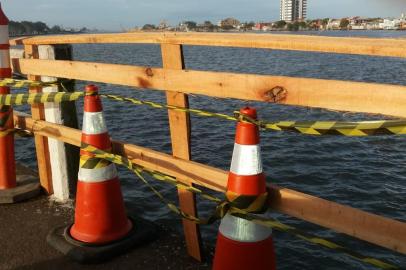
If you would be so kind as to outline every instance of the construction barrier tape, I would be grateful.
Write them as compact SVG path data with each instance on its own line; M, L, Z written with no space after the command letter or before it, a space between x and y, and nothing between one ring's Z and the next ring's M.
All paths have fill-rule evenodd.
M234 112L234 116L230 115L212 112L196 109L192 109L146 101L132 98L106 94L101 94L100 96L111 100L128 102L135 105L145 105L153 108L166 109L183 112L205 117L213 117L231 121L245 121L256 125L265 130L282 131L290 131L310 135L331 135L354 136L394 135L406 135L406 119L394 120L364 121L354 122L324 121L289 121L269 122L252 119L245 115L242 115L238 112ZM0 95L0 105L18 105L51 102L59 103L65 101L74 101L85 95L83 92L54 92L50 93L14 94Z
M331 135L354 136L392 135L406 135L406 120L390 120L368 121L350 122L328 121L289 121L269 122L251 119L250 117L240 114L240 112L234 112L234 116L206 111L197 109L192 109L157 103L155 102L145 101L133 98L123 97L115 95L107 95L103 94L99 96L113 100L128 102L137 105L146 105L153 108L174 110L187 113L191 113L199 116L220 118L225 120L234 121L245 121L256 125L265 130L282 131L290 131L310 135Z
M268 208L267 201L268 197L268 193L266 192L258 196L251 196L238 194L230 191L226 191L226 197L232 207L238 208L250 213L264 213Z
M265 218L254 215L244 209L240 209L232 205L230 202L224 201L212 195L206 193L195 187L187 185L179 181L175 178L153 170L149 170L133 163L128 159L122 156L106 152L87 144L82 143L81 149L92 154L97 158L105 159L118 165L124 166L136 174L141 181L148 186L161 201L166 204L169 209L183 218L190 220L198 224L210 224L217 220L222 218L228 212L235 216L248 220L260 225L265 226L283 232L291 234L313 244L328 248L344 254L364 263L374 266L378 268L387 270L396 269L402 269L390 263L382 260L366 256L328 240L321 238L300 230L292 226L286 225L276 220L269 217ZM143 171L147 173L157 180L194 193L200 195L204 198L212 202L216 203L216 207L213 213L209 218L203 219L190 215L184 212L173 203L166 200L162 194L149 183L149 181L142 176Z
M179 188L193 192L202 194L203 192L194 187L186 185L169 176L164 175L158 172L147 170L140 166L134 164L129 160L122 156L112 154L96 148L90 145L82 143L81 150L92 154L96 158L104 159L119 165L124 166L136 174L149 189L164 203L165 203L170 210L184 218L192 221L198 224L210 224L217 220L222 218L227 212L229 208L229 203L214 197L208 194L204 194L203 198L209 199L217 203L216 209L211 216L205 219L198 218L183 211L173 203L164 198L165 197L142 176L143 171L151 174L151 176L158 180L169 183Z
M31 104L51 102L58 103L65 101L74 101L78 99L83 96L84 96L84 92L51 92L47 93L40 93L18 94L14 94L0 95L0 105L18 105Z
M363 121L357 122L322 121L291 121L269 122L255 120L236 111L235 114L240 121L245 121L256 125L264 129L292 131L304 134L315 135L333 135L356 136L390 135L402 135L406 134L406 119L396 120Z
M36 87L43 87L54 86L58 86L65 82L71 81L73 80L61 80L50 82L35 81L18 79L6 78L7 79L0 80L0 87L10 87L17 88Z

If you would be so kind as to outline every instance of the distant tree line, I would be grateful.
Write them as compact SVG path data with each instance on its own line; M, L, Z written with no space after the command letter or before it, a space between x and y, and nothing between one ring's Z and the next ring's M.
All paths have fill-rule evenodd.
M40 21L36 22L24 21L19 22L15 21L9 21L9 30L10 36L33 35L56 34L67 33L80 32L78 33L87 32L89 30L85 27L79 30L67 29L63 27L57 25L50 27L45 23Z
M198 23L194 21L184 21L177 26L172 28L159 26L152 24L145 24L141 29L145 31L165 30L196 31L212 32L221 31L227 31L237 29L240 31L249 31L253 29L256 25L256 23L252 21L248 22L242 22L237 25L233 25L220 23L219 25L214 24L209 21L205 21L202 23ZM271 23L266 23L270 29L275 30L294 31L319 29L320 25L326 26L329 20L327 17L326 19L311 20L305 21L287 22L282 20Z

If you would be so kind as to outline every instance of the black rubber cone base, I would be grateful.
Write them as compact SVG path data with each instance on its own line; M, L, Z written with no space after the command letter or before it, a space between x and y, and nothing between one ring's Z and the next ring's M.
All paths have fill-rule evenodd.
M8 204L15 203L26 200L30 199L39 195L41 191L41 188L38 177L30 175L21 174L17 174L17 187L3 190L0 190L0 204Z
M102 245L93 245L78 241L72 238L69 232L71 226L65 227L57 227L50 232L47 237L47 242L56 249L64 254L73 260L83 264L101 263L126 252L133 248L146 244L154 240L157 236L158 227L152 223L139 218L135 219L130 218L133 224L133 228L124 238L108 244Z

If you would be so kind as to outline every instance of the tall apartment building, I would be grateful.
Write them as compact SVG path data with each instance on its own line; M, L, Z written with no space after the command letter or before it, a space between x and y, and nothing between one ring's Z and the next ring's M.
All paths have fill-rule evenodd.
M304 20L306 19L307 11L307 0L281 0L280 3L280 20L285 20L283 21L290 22Z

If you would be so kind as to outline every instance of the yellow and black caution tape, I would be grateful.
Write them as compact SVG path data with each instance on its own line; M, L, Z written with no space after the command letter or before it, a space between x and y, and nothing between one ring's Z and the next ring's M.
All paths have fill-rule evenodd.
M99 158L94 158L96 157L81 154L80 159L80 168L91 169L95 169L102 168L106 167L111 164L111 162L105 159Z
M46 82L40 81L35 81L24 79L5 78L5 79L0 80L0 87L4 87L5 86L13 88L21 88L40 87L59 86L63 86L64 83L66 83L74 81L75 80L67 79L59 79L55 81Z
M184 218L200 224L210 224L216 220L221 219L228 212L235 216L252 221L257 224L271 228L279 231L288 233L300 238L308 242L331 249L349 256L357 260L367 264L372 265L378 268L387 270L394 269L402 269L390 263L382 260L363 255L350 249L326 239L321 238L300 230L292 226L286 225L276 220L269 217L265 218L252 214L248 209L240 209L228 201L224 201L212 195L206 193L195 187L186 185L175 178L153 170L149 170L134 164L128 159L122 156L106 152L87 144L82 144L81 149L92 154L97 158L105 159L111 162L125 167L134 172L154 193L173 212ZM203 219L190 215L184 212L173 203L169 201L155 188L151 185L147 179L142 176L143 171L147 173L157 180L197 194L210 201L216 203L216 207L213 213L209 218Z
M253 119L245 115L243 115L239 112L234 112L235 116L240 120L252 123L264 129L292 131L304 134L315 135L333 135L356 136L390 135L402 135L406 134L406 119L394 120L363 121L355 122L325 121L290 121L268 122Z
M226 195L227 201L230 202L230 205L235 208L242 209L247 212L252 213L263 213L268 209L268 205L266 203L268 199L268 192L263 193L258 196L253 196L247 195L241 196L241 194L238 194L234 192L228 191L227 190Z
M146 105L154 108L163 109L167 109L194 114L199 116L220 118L231 121L246 121L257 125L261 128L266 130L283 131L290 131L310 135L332 135L355 136L391 135L402 135L406 134L406 119L396 120L364 121L354 122L324 121L287 121L269 122L251 119L248 116L242 115L238 112L234 112L234 116L197 109L192 109L169 105L148 101L114 95L110 95L102 94L101 96L112 100L129 102L136 105Z
M162 202L165 203L170 210L186 219L190 220L199 224L210 224L224 216L228 209L228 202L224 202L217 198L209 194L205 194L200 190L194 187L185 185L174 178L152 170L148 170L140 166L134 164L128 159L122 156L106 152L88 144L82 143L81 150L92 154L94 158L104 159L119 165L124 166L133 172L153 191L155 195L159 197ZM151 176L160 181L170 183L176 187L202 195L202 197L217 203L216 209L212 215L206 219L201 219L184 212L173 203L164 198L164 196L145 179L142 175L143 172L148 172Z
M327 121L284 121L270 122L252 119L245 115L242 115L238 112L234 112L234 115L230 115L203 110L186 108L154 102L141 100L139 99L107 94L102 94L99 96L117 101L124 101L136 105L145 105L153 108L166 109L183 112L205 117L213 117L231 121L246 121L257 125L261 128L266 130L281 131L290 131L310 135L331 135L354 136L391 135L406 135L406 119L394 120L365 121L353 122ZM53 102L74 101L85 95L83 92L54 92L50 93L14 94L0 95L0 105L17 105ZM19 84L32 82L33 81L6 79L12 81L19 81ZM42 86L46 83L39 82ZM56 83L51 84L56 86Z
M0 95L0 105L13 105L11 106L18 105L31 104L51 102L55 103L59 103L65 101L74 101L78 99L83 96L84 96L84 92L51 92L47 93L36 93L14 94Z
M0 80L0 86L4 87L4 86L16 88L34 87L38 87L57 86L61 84L58 81L52 82L33 81L29 80L14 79L10 78L5 78L7 79Z

